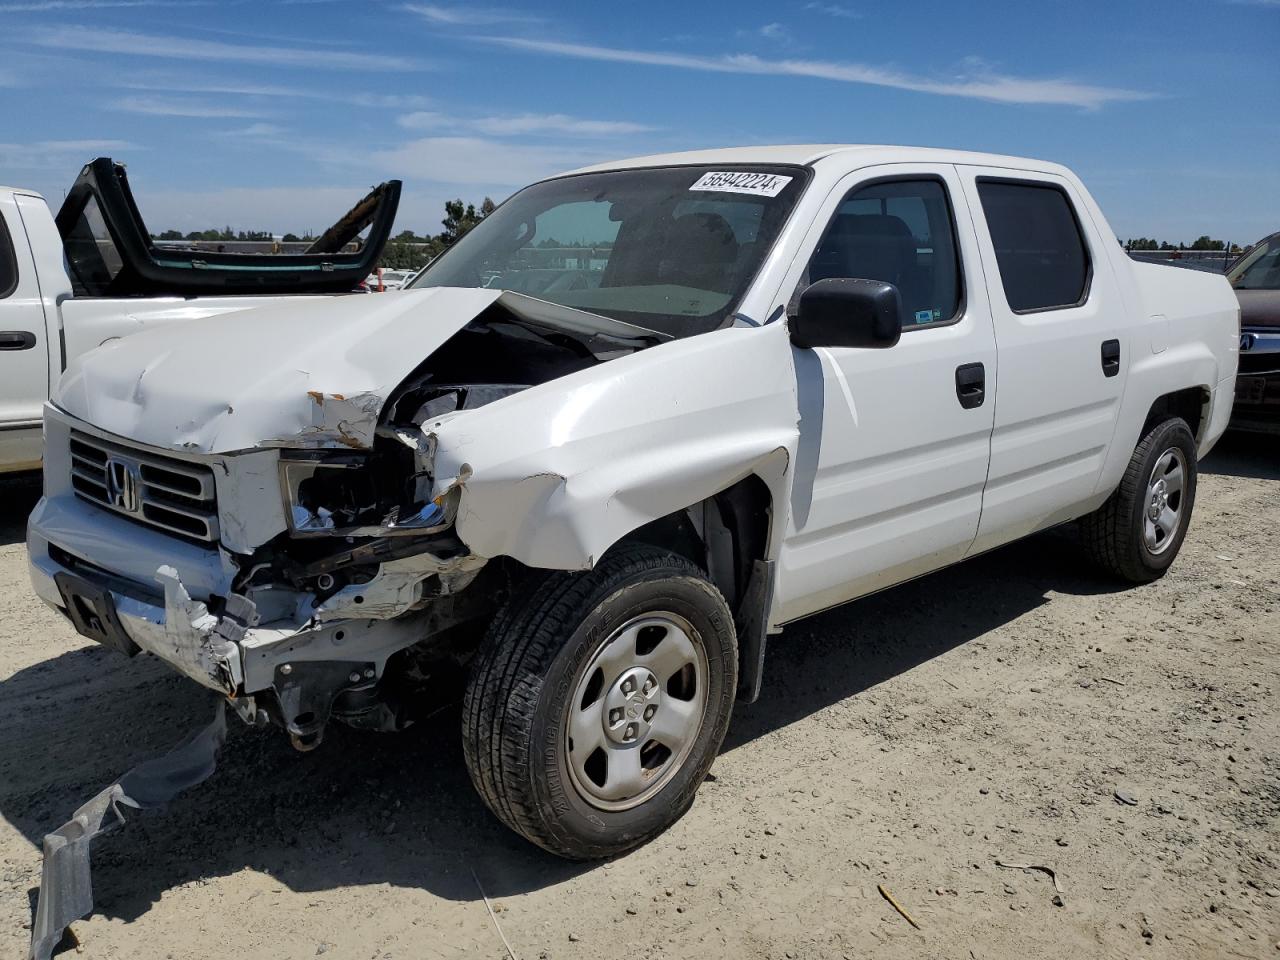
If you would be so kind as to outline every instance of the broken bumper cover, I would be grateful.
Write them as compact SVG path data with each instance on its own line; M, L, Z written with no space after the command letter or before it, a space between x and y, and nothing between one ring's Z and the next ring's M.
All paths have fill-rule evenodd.
M212 719L166 753L139 764L80 807L67 823L45 836L45 863L40 876L40 894L31 928L31 949L28 953L29 960L48 960L71 923L93 911L93 887L90 871L90 845L96 837L124 824L123 808L146 810L163 806L183 791L209 779L228 734L223 707L219 700L212 709Z
M93 912L90 847L94 838L124 824L123 807L144 810L163 806L184 791L206 780L214 771L218 754L226 739L225 711L220 701L213 706L213 715L208 724L194 731L167 753L137 765L76 810L71 820L44 838L42 877L28 960L49 960L70 923Z
M28 529L29 572L37 596L67 615L87 637L103 640L95 631L83 629L86 621L123 637L110 645L127 651L128 645L150 652L184 675L228 698L245 721L263 721L255 695L268 693L271 712L298 742L316 736L328 719L335 697L344 692L369 691L382 677L388 658L424 636L419 618L407 612L415 597L400 580L410 576L384 564L382 595L401 600L355 604L366 617L343 617L340 602L331 610L300 604L291 616L259 624L257 606L224 586L216 615L205 600L192 598L198 588L206 597L217 596L214 578L220 569L216 552L164 538L70 498L44 498L31 516ZM66 543L92 546L93 564L82 561ZM151 567L149 583L140 572Z
M243 682L243 670L230 617L215 617L203 603L192 600L175 567L160 563L150 584L116 576L95 564L79 562L77 556L55 542L74 514L88 519L88 524L79 526L79 535L91 530L95 542L111 532L93 523L92 508L45 499L38 503L27 528L27 545L32 585L40 599L67 615L83 634L131 654L128 645L150 652L200 684L225 695L234 695Z

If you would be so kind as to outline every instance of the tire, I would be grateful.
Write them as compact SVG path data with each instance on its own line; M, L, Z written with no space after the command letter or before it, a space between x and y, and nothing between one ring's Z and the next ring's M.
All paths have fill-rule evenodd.
M1196 447L1194 437L1185 421L1177 417L1164 420L1152 426L1136 447L1119 487L1099 509L1082 519L1080 525L1084 544L1096 562L1113 574L1132 583L1148 583L1162 577L1177 556L1189 526L1194 505L1197 479ZM1162 496L1177 520L1172 523L1162 511L1160 519L1152 518L1153 500ZM1173 492L1175 474L1182 476L1177 491ZM1156 486L1162 479L1165 483L1163 490Z
M631 850L661 833L688 810L727 732L737 684L738 655L733 618L723 597L698 568L681 557L648 545L625 545L607 554L589 573L551 573L514 595L495 619L471 669L463 709L464 755L472 780L488 808L508 827L550 852L574 860L606 858Z

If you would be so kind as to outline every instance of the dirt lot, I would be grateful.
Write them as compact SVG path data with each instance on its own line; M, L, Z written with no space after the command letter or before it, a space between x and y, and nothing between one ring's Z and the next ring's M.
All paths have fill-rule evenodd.
M473 793L462 764L455 709L399 737L335 730L317 753L295 754L280 735L235 727L216 776L162 813L141 815L95 848L98 914L73 926L86 957L408 958L506 955L478 888L485 891L518 958L771 957L1280 957L1280 443L1230 437L1205 465L1191 534L1170 576L1148 588L1119 590L1090 571L1067 533L1051 533L817 618L773 641L762 702L738 711L725 748L690 815L655 843L610 865L570 865L537 851L496 824ZM37 488L6 483L0 491L0 956L23 956L40 865L38 839L105 783L201 721L200 693L152 660L129 661L83 642L29 594L21 527ZM1059 905L1047 874L998 867L996 861L1050 865L1063 884ZM917 932L879 896L883 884L921 926Z

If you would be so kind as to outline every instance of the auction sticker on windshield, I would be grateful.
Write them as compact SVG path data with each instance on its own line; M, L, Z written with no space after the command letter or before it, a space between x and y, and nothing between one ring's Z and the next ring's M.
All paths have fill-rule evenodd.
M764 173L753 173L752 172L708 172L690 187L690 191L705 191L750 194L771 197L777 196L791 181L793 177Z

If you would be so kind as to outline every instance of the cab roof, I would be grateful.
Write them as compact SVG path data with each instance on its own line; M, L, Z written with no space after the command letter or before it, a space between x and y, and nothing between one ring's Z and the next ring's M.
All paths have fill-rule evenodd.
M30 189L6 186L0 183L0 194L8 194L31 197L36 199L43 200L43 196L35 191Z
M599 172L651 167L681 165L748 164L787 164L809 166L828 158L842 158L852 167L888 162L921 162L978 165L1061 173L1067 172L1061 165L1034 159L959 150L924 147L860 144L792 144L730 147L650 155L591 165L570 172L575 173Z

